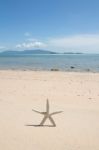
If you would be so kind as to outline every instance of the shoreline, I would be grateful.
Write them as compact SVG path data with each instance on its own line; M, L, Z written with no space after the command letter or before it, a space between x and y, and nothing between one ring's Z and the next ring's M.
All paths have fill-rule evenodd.
M90 71L92 70L88 71L84 70L83 71L79 71L67 70L63 70L53 69L53 68L49 70L44 70L40 69L42 70L30 69L16 69L12 68L14 69L0 69L0 71L22 71L26 72L24 71L29 72L55 72L59 73L57 72L66 73L94 73L99 74L99 71Z

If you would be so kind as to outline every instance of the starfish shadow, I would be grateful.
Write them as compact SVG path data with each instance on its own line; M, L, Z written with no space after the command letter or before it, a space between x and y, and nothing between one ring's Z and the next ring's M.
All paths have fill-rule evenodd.
M28 124L24 126L33 127L55 127L57 126L51 125L40 125L32 124Z

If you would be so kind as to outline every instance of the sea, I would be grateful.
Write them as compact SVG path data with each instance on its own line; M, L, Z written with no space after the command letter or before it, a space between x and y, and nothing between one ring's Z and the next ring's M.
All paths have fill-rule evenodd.
M99 72L99 54L43 54L23 55L4 55L4 56L0 54L0 70L26 70L43 71L60 71L77 72Z

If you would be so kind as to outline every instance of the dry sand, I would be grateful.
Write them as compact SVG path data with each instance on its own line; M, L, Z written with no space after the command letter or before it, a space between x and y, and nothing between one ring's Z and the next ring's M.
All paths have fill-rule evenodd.
M42 72L36 71L38 72L30 71L0 71L0 150L99 150L99 73L76 73L54 72ZM50 110L51 112L56 111L62 110L63 113L53 116L57 126L55 127L42 127L26 126L29 125L39 124L42 119L42 115L36 113L31 110L34 109L41 111L45 111L46 101L48 97L51 106ZM51 124L48 120L45 124Z

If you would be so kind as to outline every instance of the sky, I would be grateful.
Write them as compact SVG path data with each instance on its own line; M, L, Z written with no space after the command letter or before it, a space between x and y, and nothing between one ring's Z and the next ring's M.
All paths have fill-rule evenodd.
M7 50L13 50L38 49L42 49L60 52L70 52L68 51L77 52L99 53L99 0L0 0L0 51Z

